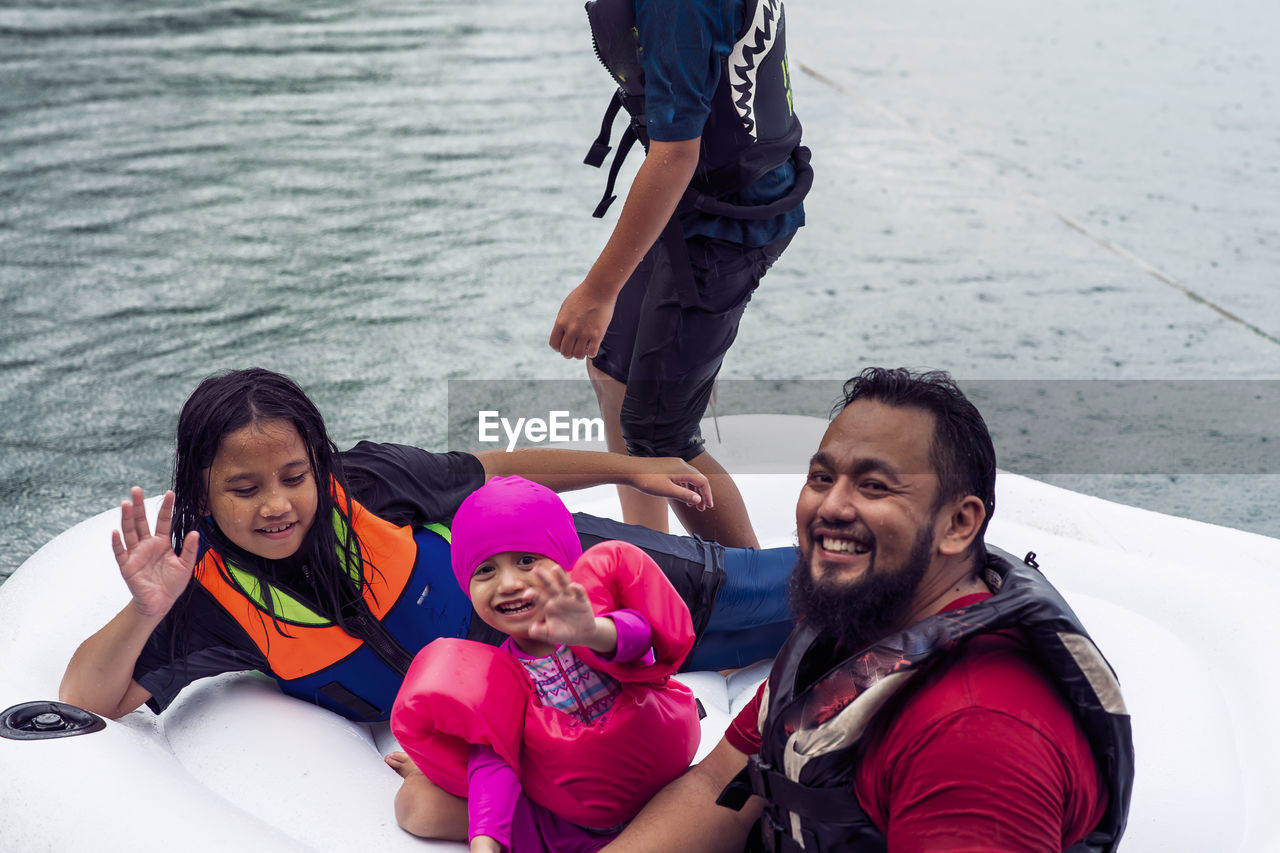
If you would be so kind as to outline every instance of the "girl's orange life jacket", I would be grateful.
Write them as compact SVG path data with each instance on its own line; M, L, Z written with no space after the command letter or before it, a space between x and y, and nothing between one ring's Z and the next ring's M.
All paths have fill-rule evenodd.
M272 584L229 562L209 547L197 562L194 578L241 627L268 663L268 671L285 691L357 720L385 720L407 668L416 652L438 636L466 637L472 612L469 600L458 590L449 565L449 530L440 523L417 529L395 525L373 514L353 500L350 526L335 508L333 522L340 547L337 562L355 584L365 579L362 598L367 611L347 620L346 630L302 600L303 595ZM361 566L346 566L344 543L352 531L357 535ZM344 490L335 481L331 486L336 507L345 505Z

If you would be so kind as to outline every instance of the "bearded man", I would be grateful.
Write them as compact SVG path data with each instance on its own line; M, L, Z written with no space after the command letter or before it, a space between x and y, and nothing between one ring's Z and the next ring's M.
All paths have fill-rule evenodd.
M946 374L870 368L845 384L845 395L810 464L796 508L799 559L791 581L792 607L799 620L763 685L706 759L663 790L607 850L614 851L876 851L1111 851L1123 833L1134 772L1130 724L1114 674L1064 600L1036 569L1031 554L1024 562L984 545L984 532L994 510L995 454L985 422Z

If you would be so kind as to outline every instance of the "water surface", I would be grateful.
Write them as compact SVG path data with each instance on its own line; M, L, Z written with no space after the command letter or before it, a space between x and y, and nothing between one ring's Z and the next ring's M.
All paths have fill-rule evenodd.
M610 224L590 220L602 176L580 164L610 89L589 48L579 2L238 2L186 4L89 0L50 6L17 2L0 9L0 580L60 529L116 504L134 482L154 492L167 484L175 412L196 381L213 370L257 364L290 373L316 398L341 446L366 437L445 448L447 379L580 379L583 369L552 354L545 344L558 303L603 245ZM819 172L806 227L755 298L723 374L732 379L841 379L868 363L945 367L962 379L1280 379L1280 104L1276 104L1278 7L1260 0L1092 3L1045 12L998 0L940 9L922 1L886 4L799 0L788 5L796 101ZM1180 470L1146 475L1062 471L1073 489L1280 536L1277 477Z

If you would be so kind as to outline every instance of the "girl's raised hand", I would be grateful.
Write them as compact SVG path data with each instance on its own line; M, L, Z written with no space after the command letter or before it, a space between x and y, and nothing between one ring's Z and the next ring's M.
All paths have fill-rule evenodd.
M133 605L145 616L158 616L167 613L192 577L199 538L198 532L192 531L185 537L180 554L175 554L170 543L171 524L174 496L172 491L167 491L158 510L155 533L151 533L147 519L142 488L133 487L129 501L123 502L121 508L121 530L112 532L112 546L118 566L133 598Z
M562 567L539 564L531 570L541 585L542 607L540 618L528 627L529 637L534 640L556 644L591 646L596 639L596 620L584 587L570 579Z

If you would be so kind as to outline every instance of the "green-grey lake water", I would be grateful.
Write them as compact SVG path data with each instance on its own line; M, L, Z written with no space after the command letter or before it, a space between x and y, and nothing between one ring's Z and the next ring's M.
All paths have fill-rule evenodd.
M582 367L556 357L545 344L560 300L581 278L611 227L590 218L603 176L580 164L611 90L589 47L581 2L438 0L364 2L92 0L52 4L0 3L0 579L73 522L116 505L135 482L153 493L167 484L176 411L196 381L213 370L258 364L293 374L316 398L341 446L364 437L446 447L448 379L581 379ZM1000 380L1254 380L1181 409L1146 408L1155 384L1104 388L1054 412L1063 455L1004 434L1012 467L1115 500L1280 536L1280 475L1272 400L1280 373L1280 53L1274 49L1280 6L1263 0L1097 0L1051 9L999 0L954 4L793 0L788 6L794 90L819 179L807 205L809 222L755 297L722 375L733 380L838 380L871 363L948 368L964 382ZM1073 417L1114 431L1199 429L1179 455L1137 471L1109 451L1091 462ZM1236 406L1237 421L1203 423Z

